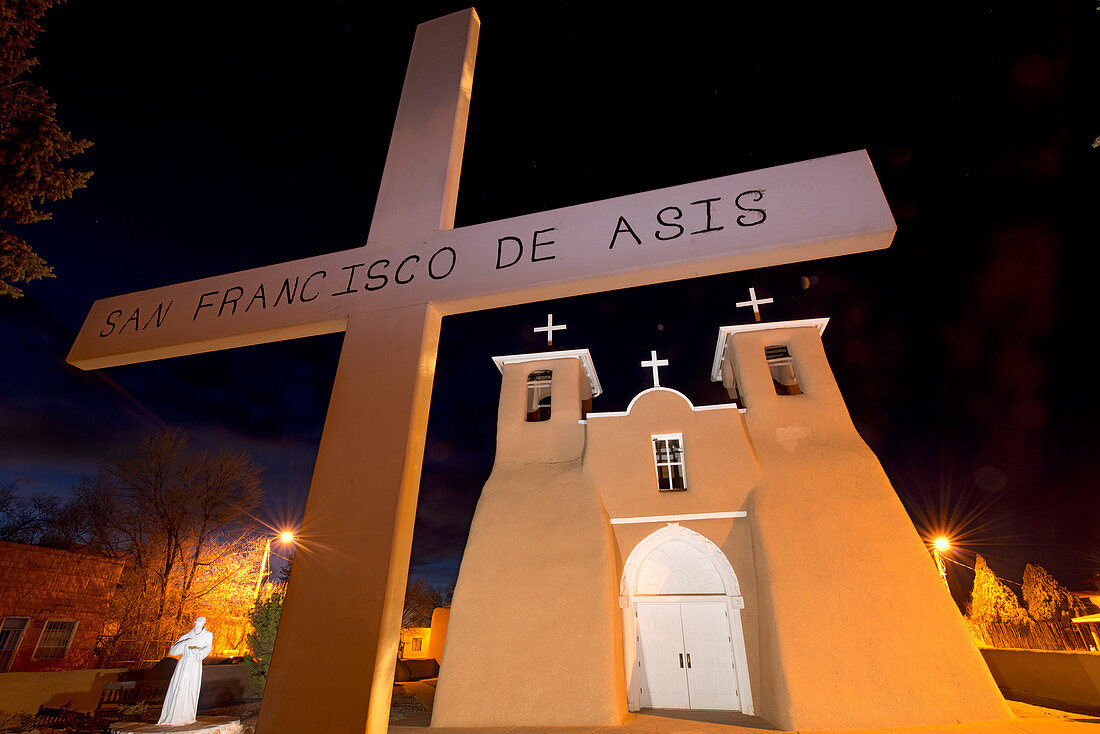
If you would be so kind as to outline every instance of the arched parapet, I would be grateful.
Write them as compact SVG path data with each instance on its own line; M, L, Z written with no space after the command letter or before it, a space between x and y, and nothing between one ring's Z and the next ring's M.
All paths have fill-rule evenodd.
M625 411L588 413L587 420L611 417L624 417L629 416L637 403L644 397L656 393L665 393L681 398L691 412L696 412L714 410L730 410L739 411L738 406L734 403L705 406L695 406L687 396L676 390L665 387L658 386L646 389L634 396Z

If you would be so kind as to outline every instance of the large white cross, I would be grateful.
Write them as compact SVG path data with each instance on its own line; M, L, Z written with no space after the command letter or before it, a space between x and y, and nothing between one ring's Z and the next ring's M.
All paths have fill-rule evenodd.
M557 330L564 330L568 327L565 324L555 325L552 319L552 314L548 314L547 319L547 325L544 327L534 327L533 332L537 333L546 331L548 347L553 344L553 332Z
M440 324L444 315L889 247L896 227L866 153L860 151L462 228L452 229L479 23L472 8L420 25L416 33L367 244L350 250L100 300L94 303L67 359L73 366L90 369L339 331L345 334L258 725L260 734L314 731L383 734L386 730Z
M651 367L654 387L660 387L659 376L659 368L663 366L668 366L669 363L667 359L662 359L658 360L656 351L651 349L651 357L649 361L641 361L640 365L644 367Z

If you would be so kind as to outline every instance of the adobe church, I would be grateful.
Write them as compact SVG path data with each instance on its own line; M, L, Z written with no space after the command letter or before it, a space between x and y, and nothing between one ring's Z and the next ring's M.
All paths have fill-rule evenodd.
M758 715L784 730L911 726L1010 718L1009 712L926 550L878 461L853 426L821 345L827 318L721 327L710 373L730 397L724 405L696 406L678 391L656 386L639 393L624 412L590 413L591 400L602 391L588 349L494 357L502 375L495 464L478 503L455 592L434 708L432 726L615 725L639 709L720 709Z

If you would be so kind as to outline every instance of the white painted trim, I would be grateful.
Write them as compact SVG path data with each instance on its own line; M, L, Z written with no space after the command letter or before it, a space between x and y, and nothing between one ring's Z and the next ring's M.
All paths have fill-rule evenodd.
M729 336L736 333L770 330L787 329L812 326L819 330L819 336L823 333L829 321L828 317L786 321L757 323L720 327L711 372L711 381L716 382L721 380L721 369L729 343Z
M663 522L674 523L696 520L742 518L747 517L747 511L733 511L731 512L718 512L670 515L611 518L610 523L614 525L653 523Z
M602 392L602 387L596 374L589 350L585 349L563 350L557 351L498 356L491 357L499 371L503 372L503 365L555 359L574 358L579 359L590 382L593 397L599 396Z
M696 407L686 395L674 389L666 387L653 387L642 391L633 398L625 411L603 412L591 412L587 414L587 418L622 417L628 416L639 399L649 393L661 391L675 394L684 400L693 412L716 410L739 409L735 403Z
M730 627L730 636L738 683L741 711L748 715L754 715L754 709L741 614L744 603L736 575L722 550L712 541L701 534L679 525L668 525L653 532L636 545L625 561L620 586L620 606L622 610L622 636L624 670L627 687L628 710L634 712L640 710L644 694L638 690L638 683L644 689L646 685L644 677L638 678L638 646L636 622L636 600L682 603L692 597L676 596L635 596L634 591L639 570L650 553L666 541L676 538L695 544L712 560L727 589L726 595L708 595L695 597L699 602L725 599ZM745 513L711 513L717 515L745 516Z

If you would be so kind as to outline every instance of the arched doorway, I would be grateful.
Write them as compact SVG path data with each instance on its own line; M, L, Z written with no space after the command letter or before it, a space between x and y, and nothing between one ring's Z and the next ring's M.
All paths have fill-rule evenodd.
M643 539L630 554L624 566L619 595L623 613L624 659L629 709L666 708L735 710L752 715L753 709L740 611L744 606L736 576L722 550L705 536L672 522Z

